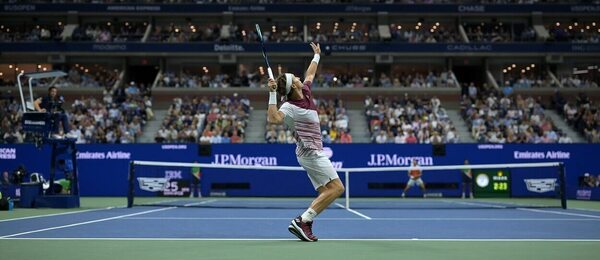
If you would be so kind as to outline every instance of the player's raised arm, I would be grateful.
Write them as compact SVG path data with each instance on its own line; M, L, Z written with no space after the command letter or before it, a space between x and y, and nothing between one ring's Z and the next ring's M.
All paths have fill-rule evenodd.
M312 42L311 41L310 45L314 52L314 56L305 74L305 78L304 82L310 81L312 82L315 76L320 58L320 52L321 54L320 46L318 43L316 44Z
M275 80L271 79L269 79L268 84L270 97L269 98L268 110L267 121L270 123L275 124L279 124L283 123L284 116L282 112L278 111L277 104L277 84Z

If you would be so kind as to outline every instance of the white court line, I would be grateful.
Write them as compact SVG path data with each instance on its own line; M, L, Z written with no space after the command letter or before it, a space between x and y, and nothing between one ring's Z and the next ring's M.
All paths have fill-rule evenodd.
M541 213L556 214L561 215L576 216L592 218L596 219L600 219L600 216L584 214L574 213L564 212L552 211L535 209L519 208L517 208L517 210L528 211Z
M0 238L6 238L35 233L65 228L83 225L101 222L133 216L145 214L172 209L177 208L175 207L171 207L167 208L164 208L145 211L136 213L117 216L113 217L94 220L66 225L47 228L30 231L13 234L9 235L1 236Z
M72 214L90 212L92 211L107 210L115 208L116 207L108 207L104 208L100 208L94 209L83 210L68 212L57 213L42 215L32 216L17 218L2 220L0 220L0 224L2 222L6 222L13 221L30 219L46 217L58 216Z
M490 204L482 203L474 203L468 202L458 201L442 200L445 202L449 203L462 204L471 206L475 206L484 208L487 207L498 208L502 209L506 208L506 206L502 206Z
M394 239L374 239L370 238L364 239L357 238L353 239L325 239L319 238L319 241L350 241L373 242L385 241L394 242L401 242L405 241L420 242L434 241L439 242L600 242L600 239L540 239L536 238L530 239L522 239L518 238L514 239L459 239L452 238L446 239L439 239L404 238ZM89 237L87 238L0 238L0 240L63 240L67 241L74 240L113 241L298 241L298 239L284 238L97 238Z
M357 211L350 208L347 208L343 205L339 203L334 203L339 207L345 209L350 212L355 214L368 220L371 220L372 218L368 216Z
M378 221L600 221L600 219L578 218L372 218L369 220ZM275 218L253 217L128 217L123 220L243 220L262 221L285 220L289 220L289 218ZM352 218L318 218L319 221L363 221L366 219Z
M197 205L201 205L210 203L218 201L215 199L211 199L213 200L208 200L200 202L190 203L182 205L185 207L188 207Z

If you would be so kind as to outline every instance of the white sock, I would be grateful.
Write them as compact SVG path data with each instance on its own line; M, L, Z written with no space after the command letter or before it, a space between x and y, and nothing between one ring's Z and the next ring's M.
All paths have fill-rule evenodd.
M301 216L302 222L306 223L311 221L317 216L317 212L311 208L308 208Z

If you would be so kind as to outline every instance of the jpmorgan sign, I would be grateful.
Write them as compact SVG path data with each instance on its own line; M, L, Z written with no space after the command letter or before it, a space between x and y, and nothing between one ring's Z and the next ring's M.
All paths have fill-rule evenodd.
M277 162L277 158L272 156L271 157L265 156L243 156L240 154L215 154L214 157L213 164L217 164L240 165L255 165L270 166L274 166L278 165Z
M371 154L370 159L367 163L368 166L407 166L411 165L412 161L415 160L419 163L418 164L423 166L428 165L433 165L433 157L411 156L403 156L396 154Z

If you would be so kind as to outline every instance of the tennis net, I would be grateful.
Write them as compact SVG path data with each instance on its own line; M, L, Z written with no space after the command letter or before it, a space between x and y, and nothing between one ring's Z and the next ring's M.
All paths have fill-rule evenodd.
M425 190L421 189L417 183L402 195L404 190L409 183L411 167L389 167L345 168L337 169L346 188L345 194L329 207L336 208L371 209L467 209L530 208L547 207L566 208L565 173L563 164L558 162L542 163L458 165L434 166L424 166L420 167ZM266 166L254 165L250 166L148 161L130 161L129 177L128 206L168 206L185 207L301 209L308 206L316 194L307 178L303 168L290 166ZM467 171L471 177L471 183L465 177Z

